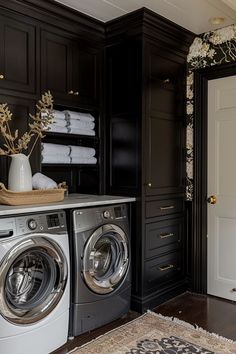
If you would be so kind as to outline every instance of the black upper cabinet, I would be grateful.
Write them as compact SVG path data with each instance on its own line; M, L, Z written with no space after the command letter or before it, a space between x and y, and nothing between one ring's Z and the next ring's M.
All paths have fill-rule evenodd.
M14 15L14 19L6 16L0 16L0 45L1 49L0 54L0 89L4 89L30 93L35 93L36 89L36 68L35 64L36 56L35 52L36 48L35 44L36 32L36 27L30 24L22 17Z
M148 44L145 51L146 55L147 84L146 97L146 140L149 144L146 144L146 156L145 160L146 168L146 195L156 195L176 193L182 193L184 190L183 167L184 151L184 110L185 106L184 102L184 88L185 66L182 59L178 58L176 54L171 53L153 45Z
M91 104L96 103L97 97L97 57L98 55L96 50L83 45L79 43L79 40L67 33L61 31L57 33L44 30L42 30L41 35L41 91L50 90L55 98L72 101L84 104Z

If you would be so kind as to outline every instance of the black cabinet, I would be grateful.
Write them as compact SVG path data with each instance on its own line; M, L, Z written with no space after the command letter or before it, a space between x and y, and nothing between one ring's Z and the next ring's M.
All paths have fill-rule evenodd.
M14 15L14 19L5 15L1 14L0 19L0 48L1 46L0 55L0 89L7 90L31 93L35 93L36 91L36 36L36 26L29 23L21 16Z
M65 32L59 31L55 32L55 28L54 30L41 30L41 90L43 91L50 90L56 99L69 100L77 104L97 104L97 89L99 82L98 68L99 62L99 51L83 43L77 38Z
M132 269L133 273L132 296L132 308L140 312L153 307L185 290L187 285L184 256L186 247L184 190L185 190L185 81L186 58L192 39L192 34L146 9L135 12L137 24L132 27L128 15L119 22L111 23L107 26L110 41L106 48L107 84L106 96L107 132L109 144L107 151L108 170L107 181L107 193L122 195L133 195L138 199L132 211Z

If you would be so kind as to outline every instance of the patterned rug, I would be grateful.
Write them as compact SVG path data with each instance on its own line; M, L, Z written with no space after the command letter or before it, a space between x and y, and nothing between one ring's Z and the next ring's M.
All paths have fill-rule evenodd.
M200 328L196 328L189 324L180 320L159 315L149 311L149 312L138 318L101 336L79 348L77 348L69 353L78 354L172 354L176 353L181 354L192 354L196 353L201 354L223 354L236 353L236 343L230 340L211 333L207 332Z

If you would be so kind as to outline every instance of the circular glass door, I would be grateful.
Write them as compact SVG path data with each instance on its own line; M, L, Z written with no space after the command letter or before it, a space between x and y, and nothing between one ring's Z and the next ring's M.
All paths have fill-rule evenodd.
M90 289L99 294L106 294L115 290L123 280L127 272L129 265L129 243L126 235L122 229L116 225L110 224L106 224L106 225L99 227L90 237L84 249L83 264L83 274L85 282Z
M27 324L36 322L48 315L55 307L61 299L67 280L67 261L60 247L53 241L43 237L35 237L24 240L16 245L5 257L0 265L0 272L1 276L0 287L0 312L6 319L14 323L21 324Z

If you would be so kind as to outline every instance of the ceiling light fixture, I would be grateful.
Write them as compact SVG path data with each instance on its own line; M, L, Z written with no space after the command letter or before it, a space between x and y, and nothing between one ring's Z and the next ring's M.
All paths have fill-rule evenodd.
M220 25L224 23L225 19L224 17L213 17L209 19L209 23L213 25Z

